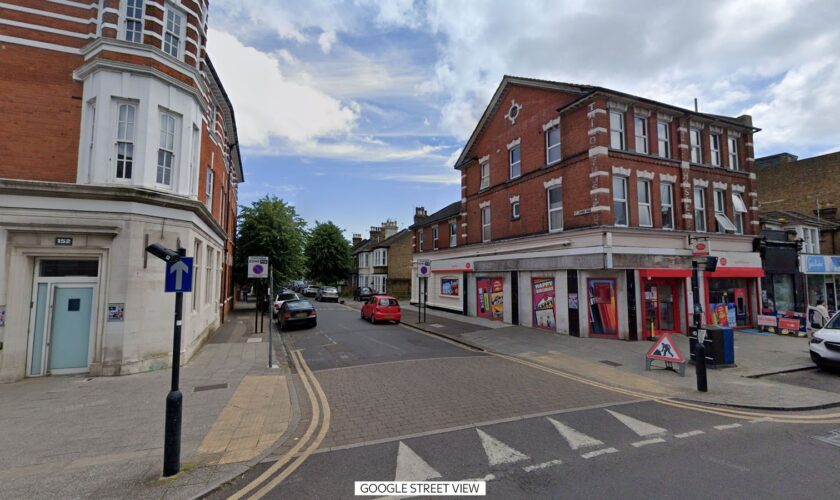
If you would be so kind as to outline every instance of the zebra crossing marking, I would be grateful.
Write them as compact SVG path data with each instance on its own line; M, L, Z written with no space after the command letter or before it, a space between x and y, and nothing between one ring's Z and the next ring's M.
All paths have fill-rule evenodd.
M665 439L661 438L653 438L651 439L645 440L632 443L632 446L637 448L645 446L652 444L662 443L666 442Z
M560 459L556 459L532 465L523 467L524 472L531 472L536 470L540 470L556 465L562 464L562 461Z
M568 443L572 450L577 450L580 448L585 447L600 446L604 444L603 442L599 440L578 431L554 419L547 417L547 420L552 423L555 428Z
M499 441L480 429L476 429L479 436L486 455L491 466L517 462L529 459L530 457Z
M687 432L674 435L675 439L676 438L682 439L694 436L699 435L705 434L705 432L701 430L692 430L694 431L689 431Z
M595 457L607 454L618 453L617 449L613 447L608 447L610 448L606 448L585 453L580 455L582 458L587 459L595 458Z
M714 426L715 429L720 430L726 430L741 427L741 424L737 423L736 423L731 424L719 425Z
M642 421L626 415L608 409L605 410L641 437L645 437L667 433L667 429L662 428Z

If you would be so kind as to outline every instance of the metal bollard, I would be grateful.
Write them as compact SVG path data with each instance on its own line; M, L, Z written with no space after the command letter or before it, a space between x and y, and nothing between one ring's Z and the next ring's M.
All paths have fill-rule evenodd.
M697 390L701 392L708 392L707 381L707 377L705 353L705 349L704 342L698 341L695 347L695 366L697 382Z

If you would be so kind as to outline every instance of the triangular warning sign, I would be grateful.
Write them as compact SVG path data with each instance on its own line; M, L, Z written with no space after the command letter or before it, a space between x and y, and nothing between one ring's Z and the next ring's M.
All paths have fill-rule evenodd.
M664 333L659 337L657 339L646 355L647 358L680 363L684 363L685 361L682 355L668 334Z

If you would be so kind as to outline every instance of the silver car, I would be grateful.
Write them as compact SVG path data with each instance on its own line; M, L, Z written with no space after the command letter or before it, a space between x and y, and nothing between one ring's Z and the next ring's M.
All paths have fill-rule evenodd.
M321 287L318 291L316 298L317 301L329 301L338 302L339 298L339 293L336 287Z

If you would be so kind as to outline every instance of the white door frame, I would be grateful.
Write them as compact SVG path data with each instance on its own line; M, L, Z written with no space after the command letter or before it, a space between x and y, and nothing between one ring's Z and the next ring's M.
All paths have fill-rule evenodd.
M59 374L83 373L88 372L90 364L94 354L95 342L95 321L98 316L98 302L97 298L99 282L99 276L93 277L39 277L40 258L35 261L30 314L27 344L26 377L36 377L51 374L61 375ZM52 316L55 288L92 288L91 305L91 316L89 327L88 366L84 368L50 370L48 365L49 357L49 348L52 332ZM41 356L41 372L37 374L31 374L32 357L34 352L34 333L35 317L37 309L37 290L39 284L47 284L47 302L45 306L43 342ZM64 258L58 259L50 258L46 260L91 260L82 258Z

